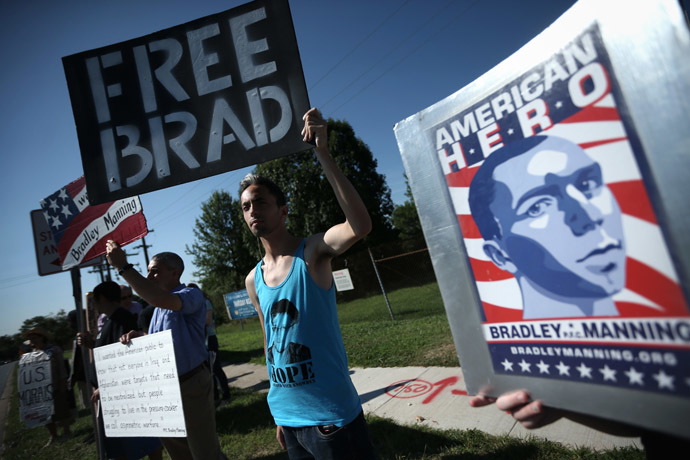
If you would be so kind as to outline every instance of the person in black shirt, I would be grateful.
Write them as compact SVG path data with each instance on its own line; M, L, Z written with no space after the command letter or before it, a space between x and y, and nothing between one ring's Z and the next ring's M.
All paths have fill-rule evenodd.
M94 304L98 312L107 315L105 323L94 340L89 333L77 333L77 344L93 348L119 342L121 336L138 327L137 315L131 313L120 305L120 287L116 282L106 281L95 287L93 291L94 299ZM106 438L102 429L102 415L99 413L99 435L104 440L105 448L109 458L117 458L138 459L148 454L150 459L155 460L162 458L162 447L158 438L128 437ZM90 379L96 389L91 399L94 403L100 396L96 376L92 369Z

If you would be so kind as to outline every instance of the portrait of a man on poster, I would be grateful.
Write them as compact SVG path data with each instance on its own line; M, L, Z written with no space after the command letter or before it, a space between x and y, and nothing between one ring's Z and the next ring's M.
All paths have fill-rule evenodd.
M472 215L484 240L483 251L498 268L514 275L520 288L523 304L523 319L618 315L612 296L621 291L625 282L625 246L620 206L603 180L601 167L579 146L562 138L540 135L514 142L492 153L478 170L469 188L469 203Z

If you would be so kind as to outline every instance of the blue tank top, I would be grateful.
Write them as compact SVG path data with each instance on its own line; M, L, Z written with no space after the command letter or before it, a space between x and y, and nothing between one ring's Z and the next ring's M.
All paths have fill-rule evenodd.
M348 362L343 343L337 315L334 284L327 291L318 286L309 273L304 258L304 243L303 239L295 253L289 273L280 285L271 288L264 283L261 260L255 268L255 287L264 319L267 347L267 368L270 380L268 404L277 425L296 427L334 424L340 427L349 423L361 412L361 402L349 375Z

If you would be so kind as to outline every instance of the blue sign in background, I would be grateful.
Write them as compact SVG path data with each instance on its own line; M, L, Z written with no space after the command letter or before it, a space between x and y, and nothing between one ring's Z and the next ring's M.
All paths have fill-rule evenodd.
M246 289L243 290L229 293L224 296L226 306L230 315L233 320L246 318L255 316L259 316L253 305L249 297Z

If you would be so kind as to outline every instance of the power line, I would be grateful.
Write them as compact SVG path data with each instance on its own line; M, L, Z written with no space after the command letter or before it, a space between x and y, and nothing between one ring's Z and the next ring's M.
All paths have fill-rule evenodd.
M440 28L432 35L422 42L412 51L404 56L369 83L336 108L332 113L336 112L341 108L348 103L383 77L409 57L415 53L449 26L458 19L469 11L473 7L480 2L480 0L476 0L448 22L444 26Z
M12 282L31 277L36 276L36 274L34 273L28 273L26 274L19 275L13 276L8 278L0 279L0 284Z
M34 279L30 279L23 281L21 281L15 284L7 286L4 286L3 289L7 289L27 284L41 280L42 279L38 277Z
M205 191L190 202L189 204L173 213L163 217L160 221L157 222L157 226L164 225L180 217L194 206L198 206L202 198L207 196L219 189L225 184L236 178L238 171L239 170L231 171L231 174L217 185L210 190ZM166 209L176 203L174 202L165 208Z
M161 225L173 219L182 214L187 210L198 203L200 199L216 190L229 180L228 178L221 178L216 184L212 185L210 190L205 190L204 192L192 199L190 203L183 208L179 208L175 210L174 214L161 215L174 205L179 205L181 198L190 196L190 192L191 192L204 182L201 180L197 180L195 186L181 193L178 197L174 199L167 205L159 209L157 213L147 220L152 221L160 217L161 220L156 222L157 225Z
M392 18L407 4L409 0L405 0L394 12L387 17L371 32L363 39L359 42L344 56L334 65L308 89L311 90L314 88L322 81L336 68L351 55L365 42L373 35L387 22Z
M413 32L407 35L403 40L377 60L376 64L370 67L358 76L337 93L325 102L318 105L322 108L331 102L341 94L347 90L364 76L370 72L380 64L393 53L396 51L411 38L415 35L434 19L453 2L456 0L451 0L439 9L435 13Z
M166 206L164 208L157 210L159 211L148 219L152 219L151 220L156 218L162 214L174 205L179 203L179 200L185 196L189 196L190 193L195 189L200 186L203 182L202 180L197 180L195 184L188 190L182 192Z

